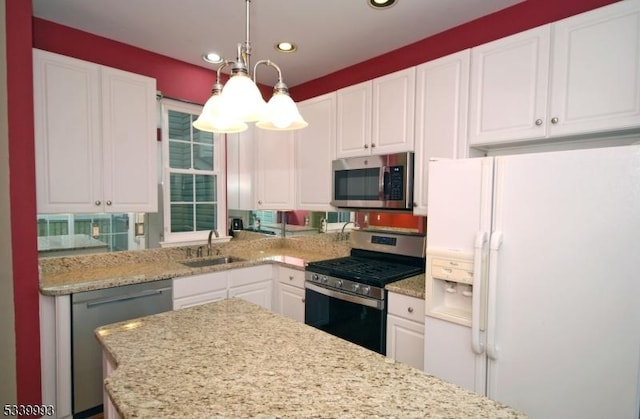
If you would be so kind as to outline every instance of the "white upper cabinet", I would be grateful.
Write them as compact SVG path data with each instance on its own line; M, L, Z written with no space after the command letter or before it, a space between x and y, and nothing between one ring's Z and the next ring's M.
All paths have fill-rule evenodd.
M337 90L337 157L363 156L369 154L384 154L408 151L414 150L415 84L415 66L407 69L392 73L378 78L341 89Z
M509 142L518 139L530 139L545 137L545 130L548 87L548 76L551 26L546 25L476 47L472 49L471 74L469 145Z
M255 168L254 143L254 129L251 125L246 131L235 134L227 134L227 204L229 209L242 210L251 210L255 209L255 189L254 172Z
M416 70L416 133L415 140L414 215L427 215L428 162L430 158L467 158L467 120L470 55L470 50L465 50L460 52L419 65Z
M310 126L295 132L296 170L296 210L331 211L336 210L330 205L331 193L332 161L335 157L336 121L336 93L332 92L305 101L298 104L299 110Z
M34 99L36 163L37 209L39 213L153 212L157 211L156 162L156 84L155 79L43 51L34 49Z
M553 137L563 137L631 129L640 127L640 2L636 0L622 1L486 44L472 49L469 143L473 145L502 144Z
M626 0L560 21L553 25L553 36L554 42L552 68L549 134L555 136L626 129L640 126L640 1Z
M294 151L294 131L270 131L257 128L254 132L255 142L255 178L257 186L255 196L257 201L254 209L265 210L290 210L295 208L295 189L294 176L295 172Z
M372 129L371 136L372 140L371 147L372 154L383 154L414 151L415 88L415 66L407 69L399 71L372 80L373 91L372 100Z

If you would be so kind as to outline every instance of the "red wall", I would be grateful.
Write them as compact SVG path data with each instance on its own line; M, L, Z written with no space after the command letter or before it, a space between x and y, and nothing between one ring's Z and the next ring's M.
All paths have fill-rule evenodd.
M10 188L11 238L14 292L16 349L17 394L19 404L39 404L41 400L41 381L39 347L39 306L35 188L34 135L31 38L31 1L17 1L7 0L6 6L7 82Z
M213 71L184 63L146 51L38 19L31 19L31 1L7 0L6 4L9 129L9 144L11 179L12 242L16 315L16 334L18 386L18 402L24 404L37 404L40 400L40 372L36 222L31 68L31 46L42 49L150 76L156 78L158 88L165 96L202 103L207 99L214 76ZM514 33L614 2L614 0L528 0L518 5L349 68L292 88L291 93L295 100L301 100L417 64Z

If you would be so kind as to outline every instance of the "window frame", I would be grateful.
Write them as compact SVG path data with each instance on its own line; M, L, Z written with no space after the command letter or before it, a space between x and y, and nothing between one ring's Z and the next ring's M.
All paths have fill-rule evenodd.
M216 176L216 195L217 211L216 224L219 237L212 236L212 242L229 240L226 226L227 218L226 173L226 134L213 134L213 172L199 173L197 169L171 169L169 155L169 131L168 127L169 121L169 110L199 116L203 106L165 98L161 99L161 112L162 128L161 133L162 149L161 156L162 178L163 238L160 243L162 247L180 246L206 243L210 231L176 232L171 232L171 206L170 173L195 174L212 174Z

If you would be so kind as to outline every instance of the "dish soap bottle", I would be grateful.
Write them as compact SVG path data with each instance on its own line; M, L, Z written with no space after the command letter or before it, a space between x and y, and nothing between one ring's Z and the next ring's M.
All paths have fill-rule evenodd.
M326 233L327 231L327 222L325 218L322 218L321 221L321 230L319 230L323 233Z

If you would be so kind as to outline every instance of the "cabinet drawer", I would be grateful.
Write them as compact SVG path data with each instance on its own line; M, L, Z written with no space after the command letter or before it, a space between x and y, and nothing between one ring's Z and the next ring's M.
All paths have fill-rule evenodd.
M264 281L271 281L273 278L273 270L272 265L268 264L258 266L235 269L228 271L229 287L234 287L246 285Z
M189 296L197 295L213 291L227 290L227 272L217 272L215 273L211 273L174 279L173 284L173 300Z
M388 294L388 313L400 317L418 322L424 325L425 307L425 301L421 299L396 293L390 292Z
M299 288L304 288L305 272L303 271L280 267L278 274L278 281L283 284L287 284Z

